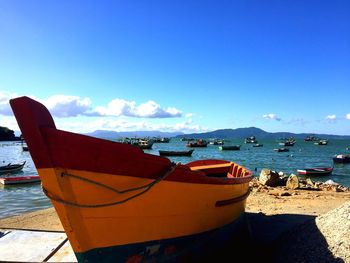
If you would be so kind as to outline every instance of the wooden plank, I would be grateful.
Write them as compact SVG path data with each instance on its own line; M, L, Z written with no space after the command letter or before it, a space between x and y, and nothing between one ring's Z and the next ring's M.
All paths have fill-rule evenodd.
M49 256L61 243L65 241L67 237L65 233L20 230L10 230L4 235L0 235L0 261L9 261L32 262L41 262ZM6 231L0 231L3 233Z

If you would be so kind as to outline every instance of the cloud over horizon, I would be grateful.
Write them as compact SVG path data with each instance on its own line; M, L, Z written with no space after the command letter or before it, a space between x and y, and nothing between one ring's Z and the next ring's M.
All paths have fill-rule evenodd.
M270 114L266 114L262 116L264 119L271 120L281 121L281 118L277 116L277 115L273 113L268 113Z
M137 106L135 101L129 101L117 98L108 103L107 107L99 106L95 108L92 114L96 114L98 116L112 116L116 117L121 116L135 117L144 118L167 118L180 117L182 116L182 112L173 107L163 108L158 104L154 101L150 100Z
M57 95L53 95L46 100L42 101L48 109L52 115L62 118L63 117L75 117L79 115L85 115L90 109L91 111L91 100L88 98L81 98L77 96Z
M129 101L118 98L114 99L107 104L107 106L97 106L93 109L91 99L87 97L83 98L76 96L57 94L45 99L36 99L45 105L53 116L61 118L83 116L91 116L96 117L100 116L111 117L118 117L123 116L141 118L167 118L182 117L183 113L175 107L162 108L159 104L152 100L137 105L135 101ZM0 91L0 114L6 116L13 116L13 113L8 100L18 96L18 94Z
M326 118L327 121L330 122L334 122L338 119L337 118L335 114L330 114L332 115L327 115Z
M128 120L127 118L140 118L157 119L180 117L184 117L182 112L174 107L162 108L159 104L152 100L137 105L135 101L129 101L117 98L112 100L105 106L101 106L93 107L91 99L87 97L71 96L67 95L57 94L44 99L39 99L30 95L26 95L38 101L47 107L53 117L57 117L56 121L57 127L61 127L62 129L77 132L91 132L97 129L111 129L117 131L144 130L179 131L198 132L207 130L200 126L192 124L192 118L193 114L186 115L186 121L173 124L157 124L143 120L139 121ZM18 131L19 129L8 100L20 96L14 93L0 91L0 116L4 116L1 120L1 124ZM79 119L73 118L78 116Z

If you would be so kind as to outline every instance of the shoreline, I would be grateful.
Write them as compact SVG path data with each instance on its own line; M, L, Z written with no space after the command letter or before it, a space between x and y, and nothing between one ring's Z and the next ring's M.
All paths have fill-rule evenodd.
M340 206L344 203L350 200L350 191L337 192L336 190L325 190L303 189L301 188L292 190L282 186L278 186L272 187L259 185L258 178L254 178L250 184L251 188L251 192L247 199L246 208L246 213L259 213L269 216L285 214L295 214L313 216L319 216L328 212ZM42 230L64 231L57 215L53 207L42 209L0 219L0 228L16 228Z
M337 216L331 215L333 221L338 219L335 231L340 232L345 229L338 229L349 224L349 229L343 237L332 237L333 229L323 229L319 227L317 222L331 213L346 205L350 208L350 192L348 188L343 191L335 190L338 188L327 188L320 190L306 188L288 189L284 186L271 187L259 184L257 177L250 183L251 192L247 199L246 206L246 216L248 228L248 243L241 243L243 249L252 249L251 256L255 259L265 259L274 262L316 262L326 255L329 262L338 262L339 257L345 262L350 262L350 256L337 255L338 250L350 245L350 224L339 220ZM0 229L17 229L51 231L65 231L53 207L0 219ZM316 261L305 261L305 253ZM316 244L322 244L322 247L315 248ZM314 236L310 241L307 236ZM301 245L299 240L304 239ZM327 244L336 244L331 246Z

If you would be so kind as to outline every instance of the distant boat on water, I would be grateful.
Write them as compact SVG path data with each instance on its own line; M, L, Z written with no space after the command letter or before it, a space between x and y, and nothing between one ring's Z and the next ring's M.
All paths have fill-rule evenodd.
M328 175L332 173L333 169L333 167L316 167L318 168L313 168L299 169L297 170L298 174L303 175Z
M22 138L21 137L21 142L22 150L25 151L29 151L28 147L24 139Z
M154 143L168 143L170 142L170 138L166 137L155 137L152 139Z
M327 145L328 144L328 140L326 139L321 139L318 141L313 143L316 145Z
M212 139L214 140L210 140L209 143L209 144L214 145L224 145L224 140L218 139Z
M284 146L294 146L294 145L296 141L293 137L289 137L291 138L281 139L281 142L280 140L279 145Z
M189 147L207 147L208 142L202 139L200 139L196 141L189 141L186 146Z
M23 163L12 164L10 163L6 165L2 166L0 166L0 173L10 173L17 172L23 169L24 165L25 165L26 161L21 162Z
M129 144L132 145L137 146L141 149L152 149L154 142L152 139L148 139L144 138L145 139L139 138L122 138L120 142L125 144Z
M319 138L316 137L312 135L306 137L305 136L304 141L319 141Z
M40 177L36 175L37 176L31 176L13 177L8 177L0 178L0 183L4 185L11 185L26 184L31 183L40 182Z
M159 150L159 155L162 156L191 156L194 150L195 149L190 149L192 150L184 151L173 151L163 150Z
M219 146L219 149L222 150L240 150L240 147L242 146L238 145L222 145L224 146Z
M281 147L283 148L277 148L273 149L274 151L279 152L287 152L290 150L287 148Z
M245 137L244 143L258 143L258 141L257 141L255 136L251 136L246 138Z
M336 163L350 163L350 154L339 154L333 157L333 162Z

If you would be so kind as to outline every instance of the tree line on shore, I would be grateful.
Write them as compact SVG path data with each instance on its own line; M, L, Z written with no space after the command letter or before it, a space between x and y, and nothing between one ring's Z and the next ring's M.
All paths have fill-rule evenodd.
M20 137L16 136L15 135L14 131L6 127L4 127L0 126L0 141L15 141L20 140Z

